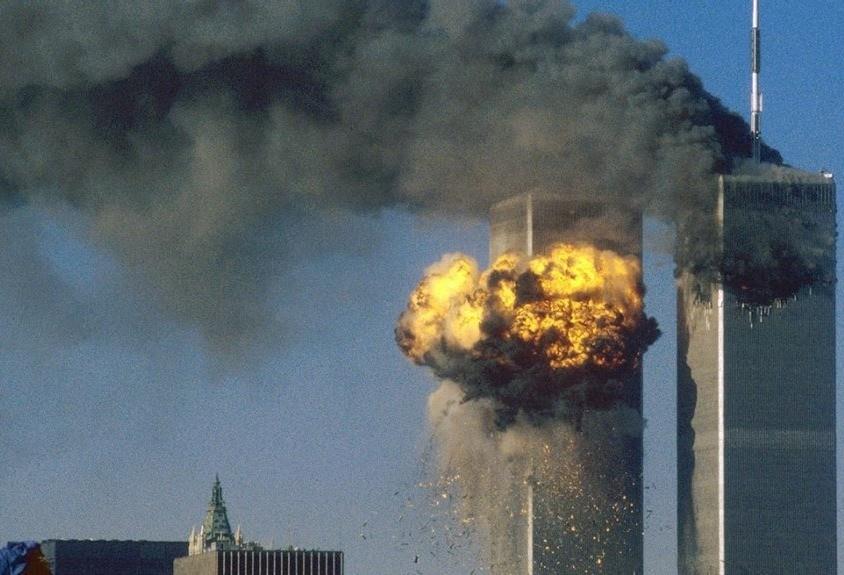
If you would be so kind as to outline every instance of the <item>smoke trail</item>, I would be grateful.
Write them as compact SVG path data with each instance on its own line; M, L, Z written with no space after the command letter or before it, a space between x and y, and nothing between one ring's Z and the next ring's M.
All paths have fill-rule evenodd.
M504 5L491 0L315 0L307 3L250 1L177 3L161 0L138 7L136 3L5 2L0 9L0 193L7 207L33 200L70 203L92 222L92 236L145 278L165 310L200 329L215 348L226 351L279 330L263 307L268 278L291 266L289 221L315 221L339 210L370 211L392 206L482 218L492 202L534 188L577 196L586 194L687 224L696 242L680 246L680 266L715 265L699 213L712 206L711 173L730 169L733 157L750 155L750 141L744 121L724 109L679 60L666 59L662 43L632 39L613 16L592 15L573 25L573 9L565 1L517 0ZM765 156L776 161L779 155L766 148Z
M265 307L269 278L295 269L297 246L322 233L324 219L397 207L429 213L484 217L495 202L531 189L592 200L676 222L685 231L677 248L678 269L740 286L749 278L766 278L750 288L754 302L782 296L820 278L815 246L828 240L797 224L784 231L777 222L752 222L754 245L732 261L722 261L712 217L717 199L712 174L737 170L737 159L751 155L748 125L718 102L680 60L667 58L663 43L633 39L615 17L594 14L575 24L573 7L559 0L362 0L150 2L80 2L11 0L0 5L0 208L57 203L73 206L91 223L91 240L112 251L146 285L169 315L199 328L213 349L232 356L281 334L282 328ZM642 423L625 425L624 385L592 365L577 376L546 361L522 361L502 380L472 371L512 351L487 345L476 362L459 338L438 346L427 359L440 375L458 381L464 404L450 402L449 417L435 419L449 463L478 472L465 482L476 486L473 517L488 511L491 542L501 513L518 513L519 505L501 508L500 489L523 480L528 464L543 481L539 460L524 463L522 453L543 454L548 446L555 461L600 463L555 471L556 475L596 483L601 460L621 456L624 437L635 437ZM623 340L637 342L619 357L637 360L657 333L642 314L633 330L622 322ZM542 336L517 340L515 352L536 356L555 339ZM538 366L533 381L552 381L552 389L519 394L527 364ZM581 406L620 405L608 426L593 422L600 414L578 415ZM501 327L502 314L489 313L476 332L485 338ZM510 273L524 303L530 308L531 277ZM570 420L580 426L582 442L572 446ZM779 153L765 147L762 158L779 164ZM465 418L469 427L462 446L457 425Z

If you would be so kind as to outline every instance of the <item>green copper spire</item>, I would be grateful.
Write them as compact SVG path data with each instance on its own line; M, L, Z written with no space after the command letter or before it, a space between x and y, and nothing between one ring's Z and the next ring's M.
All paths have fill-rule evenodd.
M233 538L222 493L222 488L217 474L212 490L212 495L206 515L203 522L203 536L205 548L209 548L216 543L215 547L220 548L233 542Z
M260 551L264 549L256 542L245 542L239 526L237 533L233 534L231 529L223 496L222 489L218 475L216 475L208 508L199 532L192 528L189 538L188 551L191 556L209 552L238 550L253 551Z

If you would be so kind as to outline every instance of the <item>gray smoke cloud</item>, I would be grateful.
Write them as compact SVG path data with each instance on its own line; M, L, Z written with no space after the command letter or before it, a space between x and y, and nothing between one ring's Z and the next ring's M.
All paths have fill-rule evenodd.
M213 348L229 354L282 333L265 304L268 280L295 264L294 245L319 234L321 220L349 210L365 213L389 207L482 218L492 203L530 188L605 199L675 221L692 220L713 202L712 171L730 169L732 156L748 155L750 142L744 121L726 111L679 59L667 59L664 44L632 38L616 18L595 14L574 25L572 7L565 1L515 0L505 4L489 0L314 0L307 2L158 2L5 2L0 11L0 199L7 209L34 201L73 205L91 222L91 240L111 251L146 284L168 314L199 328ZM712 259L702 242L681 247L680 262Z

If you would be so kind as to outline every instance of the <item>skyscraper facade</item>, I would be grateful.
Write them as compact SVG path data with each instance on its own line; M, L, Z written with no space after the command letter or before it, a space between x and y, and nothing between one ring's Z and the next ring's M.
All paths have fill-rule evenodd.
M178 558L173 564L173 575L344 575L344 557L341 551L302 550L292 549L289 550L247 550L209 551L201 554Z
M800 273L766 276L762 271L751 268L752 276L717 282L687 274L680 278L678 296L678 555L679 575L811 575L836 573L835 376L835 182L828 176L793 172L785 176L721 176L714 224L718 231L717 260L741 267L744 256L774 245L779 234L805 239L806 245L782 245L771 250L781 266L799 255L816 263L800 286ZM785 287L787 298L775 282L799 282ZM754 245L760 234L775 241Z
M579 457L571 480L545 481L539 475L515 482L512 493L506 495L520 502L517 513L512 513L510 548L493 549L502 556L493 558L497 575L579 575L584 574L641 575L643 571L642 536L642 435L636 425L627 425L624 432L606 434L607 427L614 427L612 415L586 411L580 431ZM508 251L537 256L556 243L588 244L624 255L641 257L642 223L640 214L603 203L544 193L528 193L503 201L493 206L490 213L490 260ZM642 375L640 370L623 383L622 411L627 419L640 420Z

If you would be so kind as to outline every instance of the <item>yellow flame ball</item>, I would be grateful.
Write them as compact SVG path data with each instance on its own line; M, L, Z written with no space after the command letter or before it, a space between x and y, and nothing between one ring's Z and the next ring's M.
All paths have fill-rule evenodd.
M632 349L627 340L639 321L644 321L640 265L637 259L587 245L557 244L547 254L529 258L509 253L499 258L482 274L473 258L460 254L450 254L428 269L425 276L411 295L407 309L401 316L397 336L400 347L414 362L425 363L430 352L484 354L481 342L497 338L500 343L510 341L529 346L553 369L571 369L592 366L614 370L639 361L640 350ZM486 329L484 321L495 319L496 330Z

